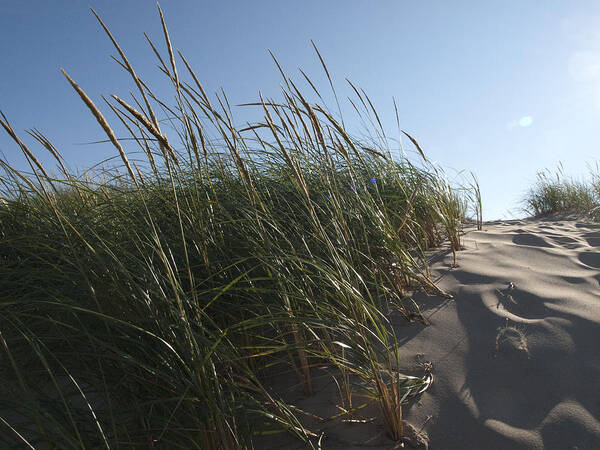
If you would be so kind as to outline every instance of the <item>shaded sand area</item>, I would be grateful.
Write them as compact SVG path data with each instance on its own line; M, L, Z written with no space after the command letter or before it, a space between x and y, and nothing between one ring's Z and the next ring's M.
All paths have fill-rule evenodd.
M483 231L468 231L463 237L464 250L459 254L458 267L451 268L452 254L441 253L432 267L434 276L442 288L455 296L449 300L420 293L414 296L429 324L407 323L400 317L392 317L401 346L403 372L422 375L424 366L431 362L435 379L430 389L404 407L407 421L428 435L429 449L600 449L600 225L576 220L549 219L484 223ZM367 419L367 423L320 422L307 416L307 425L324 430L321 445L323 449L394 448L395 444L386 437L382 422L378 417L376 405L368 405L354 418ZM314 368L316 394L309 398L303 397L297 388L289 391L289 400L304 411L327 418L339 412L340 396L330 376ZM302 448L306 445L280 435L260 444L257 448ZM357 397L356 404L365 403Z

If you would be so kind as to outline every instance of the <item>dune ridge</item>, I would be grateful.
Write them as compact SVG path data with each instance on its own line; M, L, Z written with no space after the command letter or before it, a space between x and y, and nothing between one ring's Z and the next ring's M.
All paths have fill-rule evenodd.
M491 222L485 223L482 231L468 230L463 237L464 250L460 253L457 267L452 267L452 254L444 251L432 265L432 271L440 287L455 296L449 299L418 293L413 296L429 325L393 321L401 347L403 368L416 368L425 361L433 367L434 383L420 398L405 405L405 417L414 427L428 433L428 446L423 442L421 447L433 449L562 449L580 450L600 448L600 294L600 225L577 219L550 218ZM385 436L382 425L376 420L366 424L344 424L327 430L322 440L322 448L394 448L394 443ZM298 398L295 403L305 410L324 415L335 411L336 391L329 386L312 398ZM293 448L289 442L285 444L280 443L269 448ZM362 417L370 415L367 407Z
M470 231L462 238L465 249L460 256L459 267L448 269L448 258L434 265L441 287L456 296L450 301L435 300L420 298L424 313L431 323L402 348L409 354L417 349L435 363L436 385L424 394L419 407L409 409L409 419L418 424L424 414L434 414L434 422L428 428L432 448L457 449L462 448L533 449L537 448L586 449L600 448L600 354L597 349L600 338L600 257L599 246L600 226L578 220L535 220L486 223L482 231Z

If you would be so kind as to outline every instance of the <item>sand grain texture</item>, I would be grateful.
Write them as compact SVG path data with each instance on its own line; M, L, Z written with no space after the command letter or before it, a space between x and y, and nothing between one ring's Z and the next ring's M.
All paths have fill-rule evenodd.
M455 294L455 300L447 301L420 298L430 324L402 348L407 352L419 351L435 364L436 384L423 396L419 409L411 408L408 420L418 423L423 414L434 414L433 423L427 428L432 448L448 449L471 448L506 449L600 449L600 320L600 227L594 224L565 220L528 220L485 224L483 232L471 231L464 236L465 251L460 253L459 268L448 269L449 258L434 265L441 287ZM427 307L427 300L438 303Z
M431 417L424 427L429 439L429 449L600 449L600 225L574 220L521 220L516 221L485 223L483 231L468 231L463 238L464 251L459 254L458 267L451 268L452 256L446 252L432 266L434 276L443 289L455 295L451 300L417 293L415 297L430 325L425 325L394 320L405 367L414 369L418 360L432 362L436 382L418 399L405 406L405 418L418 429ZM393 448L395 444L386 438L380 421L367 424L345 424L327 429L322 441L322 448ZM324 416L335 411L336 391L325 386L312 397L298 400L302 407ZM304 446L278 440L267 448L300 448Z

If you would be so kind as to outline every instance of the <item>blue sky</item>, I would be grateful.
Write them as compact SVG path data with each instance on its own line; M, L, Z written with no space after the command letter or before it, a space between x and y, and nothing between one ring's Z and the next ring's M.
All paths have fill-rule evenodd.
M166 0L161 2L174 46L183 51L209 92L224 88L233 104L257 100L259 88L265 95L276 97L281 79L266 49L276 53L285 71L297 78L297 68L301 66L324 92L328 85L309 40L314 39L326 61L342 99L351 94L343 79L347 77L368 92L390 135L395 136L396 128L392 97L397 100L401 127L416 138L430 158L452 171L471 170L478 174L484 198L484 219L506 218L518 213L519 201L539 170L555 167L560 160L566 173L579 178L588 172L586 164L597 162L600 151L600 1L526 1L335 1L234 1ZM63 66L100 106L100 94L126 95L133 87L127 75L109 58L115 51L88 8L94 7L117 38L140 76L159 93L167 91L167 82L156 68L155 59L143 36L143 31L162 45L160 24L154 1L32 1L0 0L0 54L2 58L0 107L17 131L35 127L46 133L73 167L85 168L116 153L110 145L83 145L106 137L58 70ZM0 134L0 152L14 166L25 167L20 152L4 134ZM247 119L245 110L236 112L241 123ZM40 148L40 160L54 165ZM33 150L38 147L22 133Z

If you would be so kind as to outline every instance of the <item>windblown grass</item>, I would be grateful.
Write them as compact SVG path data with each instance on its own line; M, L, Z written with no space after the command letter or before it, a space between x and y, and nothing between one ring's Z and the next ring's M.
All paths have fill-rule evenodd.
M37 129L28 133L56 159L61 175L51 177L3 114L1 123L31 164L31 173L20 172L4 160L0 212L0 375L0 442L3 448L44 445L49 448L248 448L260 432L287 430L311 446L318 434L304 426L294 410L265 385L265 378L291 368L307 395L312 395L312 369L316 364L336 367L342 376L349 415L352 411L352 378L357 376L379 402L390 435L397 439L403 434L401 401L427 384L425 379L417 383L399 373L397 341L385 313L394 305L409 317L415 313L404 295L417 288L445 296L430 279L424 251L449 239L453 253L460 249L460 224L466 213L470 192L454 189L442 171L429 163L416 141L420 162L392 157L388 140L368 96L356 88L353 103L364 121L373 124L377 142L356 140L323 103L313 103L284 71L281 100L262 99L252 104L262 119L245 127L236 127L227 98L222 92L211 100L183 56L178 54L186 76L176 70L176 58L160 11L168 56L156 52L160 68L173 85L174 104L158 99L137 74L103 23L119 54L118 63L132 76L141 96L132 104L115 95L105 103L134 140L119 140L104 115L75 80L63 72L117 150L122 167L85 177L68 173L59 150ZM146 161L134 160L123 142L136 144ZM153 107L167 115L173 128L166 132ZM322 96L303 73L317 97Z
M535 185L529 190L524 199L526 212L536 217L556 213L576 213L587 214L593 217L600 217L599 211L600 201L600 179L598 170L591 170L591 177L586 181L578 181L565 177L561 165L554 174L547 170L538 174L538 179Z

